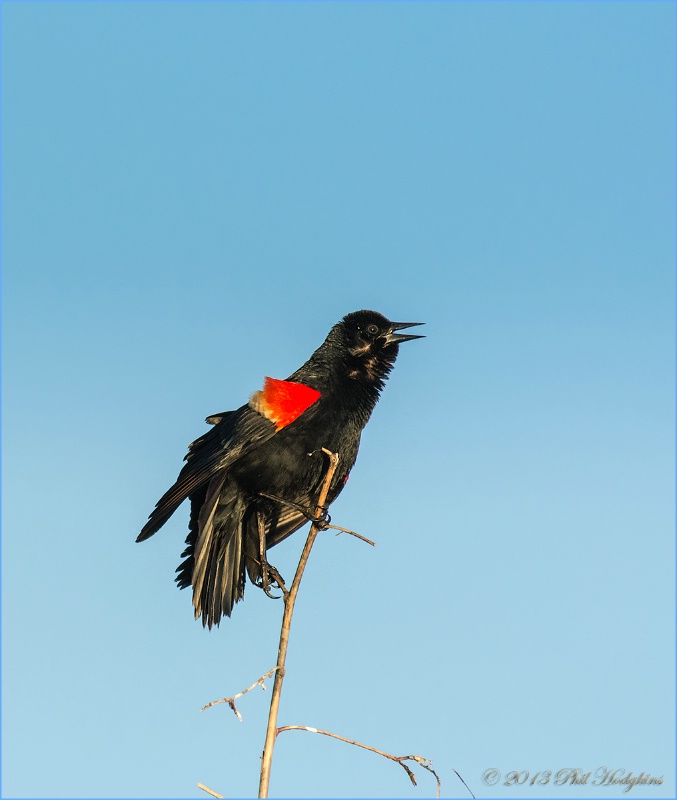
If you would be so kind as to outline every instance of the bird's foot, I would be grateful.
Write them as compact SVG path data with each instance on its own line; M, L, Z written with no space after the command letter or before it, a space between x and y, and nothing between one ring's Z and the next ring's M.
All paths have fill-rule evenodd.
M275 567L266 561L261 566L261 582L260 586L266 595L272 599L278 599L281 597L273 594L272 590L276 588L282 591L282 596L286 599L289 593L279 572Z
M310 513L308 509L304 512L308 519L320 530L326 530L330 525L331 521L331 517L328 512L328 506L318 506L316 510L318 513L314 514Z

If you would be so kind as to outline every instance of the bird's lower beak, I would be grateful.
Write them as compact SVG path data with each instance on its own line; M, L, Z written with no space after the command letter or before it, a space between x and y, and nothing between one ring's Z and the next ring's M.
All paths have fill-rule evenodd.
M405 341L426 337L420 335L402 334L394 333L397 331L424 324L426 323L412 322L407 322L405 323L391 323L391 327L390 331L385 338L388 344L396 343L398 344Z

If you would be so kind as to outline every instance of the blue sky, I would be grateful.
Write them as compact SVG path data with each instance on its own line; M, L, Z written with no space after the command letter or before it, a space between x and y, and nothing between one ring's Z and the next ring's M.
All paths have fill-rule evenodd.
M205 431L204 416L241 405L266 375L285 377L301 364L345 312L372 307L393 319L426 321L426 339L406 345L365 434L349 487L332 509L334 520L379 542L374 550L349 537L322 536L312 556L297 604L279 722L322 728L396 754L416 753L433 759L445 796L468 796L452 772L457 769L478 797L621 797L623 788L484 785L483 772L620 769L663 777L663 785L632 788L632 798L674 797L674 513L675 5L667 2L241 3L2 3L3 324L3 797L203 797L198 780L228 797L256 796L268 694L253 691L239 702L243 725L223 706L198 714L205 702L240 691L275 664L281 607L251 587L232 618L211 634L192 621L190 597L172 584L188 523L185 507L150 542L133 542L155 502L175 478L188 443ZM416 789L396 764L311 733L285 733L277 742L270 796L434 797L434 779L419 769ZM305 537L299 533L272 552L283 576L292 574Z

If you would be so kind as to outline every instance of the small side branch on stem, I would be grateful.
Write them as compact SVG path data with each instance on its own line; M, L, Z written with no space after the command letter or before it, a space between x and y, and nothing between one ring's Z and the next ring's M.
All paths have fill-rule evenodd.
M200 713L215 705L223 703L227 703L241 723L243 721L242 717L235 705L235 701L248 692L260 685L265 692L266 687L264 681L272 676L281 667L277 666L270 670L245 689L233 696L212 701L205 705L200 711Z
M303 513L312 521L317 524L318 528L321 530L333 529L341 533L349 534L374 547L377 546L375 542L349 529L339 526L330 523L330 517L326 512L326 508L318 505L312 516L308 514L307 509L301 505L261 491L260 495L278 503L292 508Z
M327 528L336 530L338 531L337 536L341 533L345 533L349 534L374 547L376 546L376 542L373 541L355 532L355 531L331 524L328 524Z
M373 752L399 764L405 771L414 786L418 785L415 776L411 769L403 762L408 761L413 761L434 775L437 783L437 798L440 798L441 784L439 777L432 767L432 762L420 756L414 755L396 756L370 746L327 731L307 726L290 725L278 728L277 733L290 730L301 730L324 735L367 750Z

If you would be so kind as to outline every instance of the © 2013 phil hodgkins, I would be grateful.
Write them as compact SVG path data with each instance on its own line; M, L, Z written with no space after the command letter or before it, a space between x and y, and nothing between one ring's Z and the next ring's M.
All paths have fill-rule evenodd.
M554 784L560 786L568 784L577 785L609 786L616 785L625 786L625 792L630 791L635 785L659 785L663 783L663 776L653 776L649 773L643 772L636 776L632 771L626 774L626 770L622 768L612 770L603 765L595 771L593 779L593 772L584 773L582 770L569 768L560 770L555 776Z

